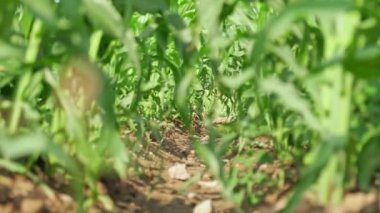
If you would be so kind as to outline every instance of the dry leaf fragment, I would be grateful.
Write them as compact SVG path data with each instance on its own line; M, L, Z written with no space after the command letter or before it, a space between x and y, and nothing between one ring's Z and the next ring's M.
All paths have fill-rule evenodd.
M193 192L189 192L187 195L187 198L190 199L195 199L197 196L197 194Z
M211 213L212 211L212 203L210 199L209 200L205 200L198 204L197 204L193 210L193 213Z
M218 181L214 180L212 181L200 181L199 180L198 185L208 188L215 188L220 187Z
M190 176L186 169L186 164L182 164L176 163L174 166L170 167L168 171L170 178L176 179L179 180L187 180Z

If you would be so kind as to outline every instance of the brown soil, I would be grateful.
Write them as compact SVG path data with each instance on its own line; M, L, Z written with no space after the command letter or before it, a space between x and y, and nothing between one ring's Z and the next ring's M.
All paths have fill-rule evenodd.
M113 210L108 210L101 202L90 209L90 212L158 212L162 213L193 212L194 207L202 201L211 199L213 212L235 212L234 205L223 197L210 174L205 171L205 166L197 159L191 146L188 134L179 127L173 127L167 131L162 143L150 142L139 156L138 162L143 170L143 175L137 176L130 176L126 181L115 177L104 177L98 184L99 190L111 198L113 205ZM75 212L75 200L65 192L65 183L52 183L46 180L52 190L48 190L37 183L24 176L0 170L0 213L17 212ZM312 196L306 194L294 212L379 212L379 201L375 191L367 194L357 192L346 195L341 206L334 208L323 207L315 203ZM279 189L270 191L266 194L260 205L246 207L246 212L276 212L285 205L287 193L293 183L288 183ZM190 177L199 177L198 179L194 178L194 183L185 187L187 182L170 178L167 170L177 163L185 164ZM273 175L281 164L277 163L255 166ZM205 138L205 131L199 127L199 138ZM263 142L267 143L269 138L264 138ZM226 159L226 169L230 166Z

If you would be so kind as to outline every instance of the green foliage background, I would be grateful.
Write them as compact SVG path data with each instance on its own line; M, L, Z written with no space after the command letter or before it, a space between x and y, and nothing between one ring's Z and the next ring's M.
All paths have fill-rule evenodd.
M121 128L136 133L139 142L144 142L145 132L158 132L162 122L180 117L190 133L194 133L191 124L193 114L197 114L206 125L210 135L209 144L203 145L194 137L194 145L199 156L221 183L225 196L240 206L259 202L260 195L252 187L267 182L270 178L256 172L241 174L236 170L224 171L222 160L232 149L238 152L233 161L248 164L271 160L267 154L242 148L252 146L252 137L267 134L274 137L275 158L287 163L301 166L300 181L294 188L286 210L292 209L306 189L314 190L323 203L338 203L345 191L358 185L364 190L369 190L374 172L380 168L379 125L378 121L380 50L380 3L375 0L304 0L274 0L264 1L234 0L110 0L3 0L0 13L0 166L33 176L29 169L42 157L49 173L64 172L73 184L77 201L84 209L99 197L95 184L103 173L115 171L122 177L127 178L127 169L134 166L138 146L119 136ZM221 116L229 116L233 122L220 128L213 126L211 120ZM81 189L88 185L93 191L91 199L84 197ZM285 180L285 170L283 175L269 182L281 185Z

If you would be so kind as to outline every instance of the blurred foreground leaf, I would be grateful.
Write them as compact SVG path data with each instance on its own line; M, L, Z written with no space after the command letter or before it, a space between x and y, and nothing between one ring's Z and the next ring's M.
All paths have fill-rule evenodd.
M128 2L129 3L133 2L135 8L138 12L143 13L151 13L155 12L164 11L169 8L165 0L133 0Z
M17 158L26 156L34 154L39 154L43 152L47 149L48 144L48 140L44 134L40 133L30 133L28 134L11 137L5 136L0 136L0 150L3 156L7 157L8 158Z
M369 190L370 188L370 182L375 172L375 171L380 169L380 157L379 153L380 147L380 142L376 140L375 140L368 142L363 148L361 152L358 157L358 171L359 169L358 176L359 186L364 190Z
M93 23L94 24L99 27L106 32L116 37L116 38L120 38L122 36L124 29L122 19L120 15L116 9L114 7L110 1L102 0L83 0L83 1L88 17Z
M356 53L352 56L350 56L344 61L344 65L346 69L352 72L355 76L363 78L371 78L380 77L380 46L376 45L354 52Z

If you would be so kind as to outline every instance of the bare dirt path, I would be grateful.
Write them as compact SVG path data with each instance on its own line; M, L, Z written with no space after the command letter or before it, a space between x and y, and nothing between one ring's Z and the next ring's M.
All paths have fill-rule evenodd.
M164 213L193 212L196 205L206 200L212 200L212 212L235 212L232 203L224 199L216 182L211 175L204 171L205 167L197 158L191 146L188 134L180 128L174 127L165 132L163 143L152 142L140 153L137 161L143 174L130 176L127 180L121 180L116 177L103 177L98 184L99 190L110 197L114 205L114 212L155 212ZM45 190L37 183L24 176L0 170L0 213L27 212L74 212L75 203L72 197L68 195L65 182L55 178L53 182L45 179L52 190ZM334 208L323 208L306 195L294 212L378 212L378 202L375 191L367 194L357 192L347 194L341 206ZM285 187L267 195L261 204L250 208L247 212L275 212L285 204L284 194L290 188L289 184ZM167 171L176 164L184 164L189 175L188 180L193 180L193 184L187 184L188 182L171 177ZM97 204L89 212L108 212L103 204ZM204 130L200 130L200 138L205 136ZM269 168L274 165L265 165Z

